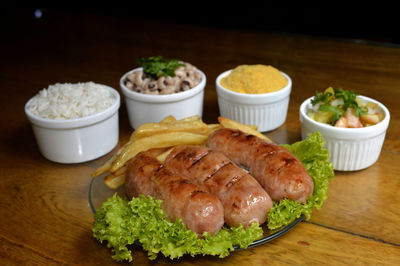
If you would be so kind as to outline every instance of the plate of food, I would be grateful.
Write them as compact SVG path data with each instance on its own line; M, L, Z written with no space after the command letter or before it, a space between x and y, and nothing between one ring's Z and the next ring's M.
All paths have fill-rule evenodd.
M198 115L178 120L170 116L160 122L143 124L133 132L128 142L123 146L107 161L93 172L89 188L89 202L95 218L92 230L94 238L111 248L114 260L120 261L127 260L132 262L132 253L129 247L133 244L141 246L148 254L150 259L155 259L160 254L172 259L179 258L186 254L193 256L200 255L213 255L222 258L227 256L232 252L263 244L281 236L293 228L304 219L309 219L314 208L319 209L327 197L328 182L334 175L332 165L329 161L329 153L324 147L324 141L319 133L310 134L307 139L288 145L276 144L259 132L255 126L241 124L232 120L218 117L219 124L205 124Z

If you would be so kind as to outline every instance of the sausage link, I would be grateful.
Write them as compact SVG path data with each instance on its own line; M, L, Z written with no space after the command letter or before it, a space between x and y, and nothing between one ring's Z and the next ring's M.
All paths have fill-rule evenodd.
M268 211L272 206L272 200L266 192L255 179L221 153L204 147L194 146L178 146L169 154L165 161L165 165L174 172L182 174L190 179L197 184L206 188L208 192L218 197L221 201L224 207L224 211L225 223L231 227L235 227L241 224L246 227L255 222L262 224L266 221Z
M162 207L169 219L174 221L181 217L183 223L191 230L200 235L204 232L208 232L213 236L220 230L224 223L224 212L222 204L219 199L202 188L181 175L173 174L168 168L164 166L155 158L144 152L140 153L129 162L126 177L126 189L128 197L136 197L141 194L153 196L156 199L163 200Z
M247 134L238 130L223 128L214 132L210 136L207 142L208 147L219 151L223 153L234 162L247 168L251 175L255 177L268 193L274 201L278 201L284 198L292 199L303 204L313 192L314 184L306 169L299 159L292 154L284 147L264 140L256 136Z

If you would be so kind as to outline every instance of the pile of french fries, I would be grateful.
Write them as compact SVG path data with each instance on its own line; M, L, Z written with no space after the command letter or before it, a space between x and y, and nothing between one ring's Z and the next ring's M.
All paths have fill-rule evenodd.
M129 141L120 148L115 155L107 161L92 174L94 178L107 173L104 179L105 184L111 189L115 189L124 184L128 161L133 158L139 153L145 151L151 151L157 158L160 162L163 162L171 150L178 145L203 145L211 133L220 128L227 128L238 129L246 133L258 136L268 141L272 141L269 138L257 131L257 126L242 124L232 120L222 117L218 117L218 124L205 124L199 116L193 116L178 120L172 116L168 116L159 123L145 123L138 127L131 135Z

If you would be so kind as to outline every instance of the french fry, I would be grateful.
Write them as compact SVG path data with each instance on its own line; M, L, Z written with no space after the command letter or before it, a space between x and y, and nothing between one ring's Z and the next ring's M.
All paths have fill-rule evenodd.
M200 134L207 134L209 130L207 124L203 122L199 116L194 116L186 118L179 120L174 120L170 117L168 117L159 123L147 123L143 124L136 129L131 136L130 139L131 142L143 137L145 137L161 133L172 132L190 132Z
M169 149L171 148L169 147L165 148L152 148L146 151L150 154L150 155L154 157L158 157L159 156L165 152Z
M192 116L186 117L179 120L177 121L200 121L198 120L202 121L200 116L198 115L194 115Z
M104 183L111 189L116 189L125 183L125 173L118 175L113 174L107 175L104 179Z
M253 129L254 130L258 131L258 126L256 125L245 125Z
M125 180L126 172L128 168L127 166L124 166L120 168L115 172L108 175L104 178L104 181L107 186L112 189L116 189L117 188L125 183Z
M160 133L158 134L140 138L130 143L126 150L122 153L118 154L116 160L112 164L110 171L114 172L124 165L129 160L139 153L139 152L148 150L151 148L163 148L170 147L178 145L189 145L191 144L196 145L203 144L206 140L208 136L200 134L188 132L167 132L165 133Z
M106 161L106 163L97 169L95 171L92 175L93 178L97 177L107 172L109 172L114 162L118 157L120 154L125 153L127 149L128 149L131 142L129 141L123 145L117 152L117 153L113 155L110 159Z
M219 129L220 127L221 129L221 125L219 124L208 124L208 131L207 135L209 135L213 132Z
M104 164L95 170L96 171L92 173L92 177L94 178L99 176L109 171L112 165L112 164L117 157L117 154L114 154L111 158L107 160Z
M120 168L114 173L112 173L108 175L104 178L104 183L111 189L117 189L117 188L125 183L125 175L128 168L128 166L124 166ZM147 150L152 154L162 163L164 163L166 158L173 149L174 148L166 148L168 149L162 148L155 148L157 149L153 149Z
M251 134L259 137L270 142L272 142L273 141L266 136L255 129L254 130L254 126L252 126L246 125L230 119L223 117L218 117L218 120L221 126L225 128L237 129L244 132L248 134Z
M176 121L176 118L174 116L170 115L166 117L159 123L167 123L171 122Z
M172 148L170 148L165 151L157 156L155 157L162 163L164 163L167 156L171 153L174 148L173 146Z

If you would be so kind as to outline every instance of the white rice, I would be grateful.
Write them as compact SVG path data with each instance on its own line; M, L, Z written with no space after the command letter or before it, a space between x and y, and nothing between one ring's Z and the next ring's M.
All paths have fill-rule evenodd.
M83 83L77 83L73 84L69 83L57 83L46 88L38 92L33 98L27 109L33 114L46 119L74 119L92 115L100 112L111 106L116 100L115 96L111 92L111 91L102 85L91 82L87 82Z

